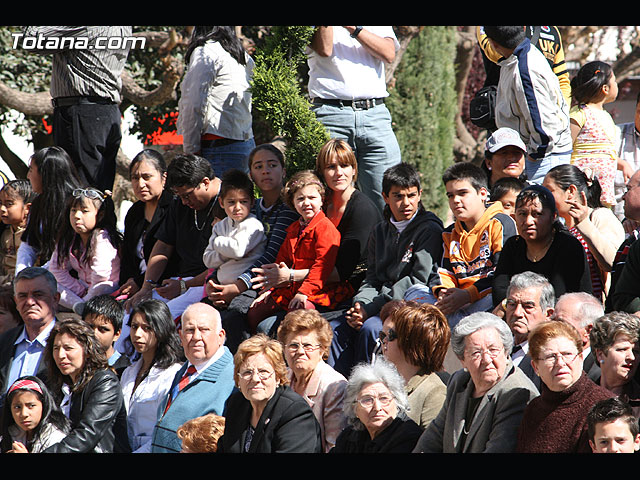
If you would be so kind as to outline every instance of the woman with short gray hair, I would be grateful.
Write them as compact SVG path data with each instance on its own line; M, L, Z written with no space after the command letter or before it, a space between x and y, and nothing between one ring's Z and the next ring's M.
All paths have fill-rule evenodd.
M491 313L479 312L463 318L453 330L451 342L452 349L461 362L464 368L454 373L447 387L447 395L441 411L425 430L413 451L417 453L508 453L514 451L517 439L517 430L526 405L539 394L531 380L517 367L512 364L509 354L513 343L512 334L504 321Z
M355 366L350 375L344 398L344 411L348 426L341 432L331 453L407 453L411 452L422 432L421 428L407 416L408 400L404 387L404 381L393 365L384 359L378 359L374 364L362 363Z

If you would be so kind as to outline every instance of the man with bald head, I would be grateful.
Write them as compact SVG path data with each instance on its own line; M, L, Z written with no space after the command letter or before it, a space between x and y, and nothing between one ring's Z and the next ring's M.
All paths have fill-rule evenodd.
M177 373L166 399L161 404L158 411L158 420L153 434L152 453L178 453L181 449L181 442L176 433L179 427L188 420L211 413L222 415L227 400L235 388L233 357L229 350L224 344L227 335L222 328L220 313L213 307L204 303L194 303L185 309L182 315L180 337L187 361Z
M564 294L557 300L554 311L553 320L564 321L574 326L578 331L582 340L583 350L583 369L594 382L598 382L601 374L599 366L591 349L590 344L589 333L593 325L594 321L604 315L604 308L601 302L592 295L585 292L573 292Z

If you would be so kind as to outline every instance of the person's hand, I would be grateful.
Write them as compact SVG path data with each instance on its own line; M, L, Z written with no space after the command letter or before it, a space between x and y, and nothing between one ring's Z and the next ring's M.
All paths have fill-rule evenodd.
M626 234L631 234L634 230L640 226L640 223L634 220L628 219L624 219L622 223L624 230Z
M251 308L263 301L271 294L272 290L266 290L259 294L257 298L252 301L250 308Z
M439 289L437 300L435 304L445 316L451 315L464 306L471 302L470 293L467 290L458 288Z
M580 223L589 216L589 208L587 204L586 196L584 192L580 192L579 200L566 200L566 202L569 206L569 214L574 220L576 224Z
M152 298L153 288L147 283L145 283L142 288L137 291L133 296L129 296L127 300L125 301L124 306L126 312L129 313L131 310L133 308L141 302L148 299Z
M307 299L308 297L305 295L300 293L296 293L296 294L289 303L288 308L290 309L288 310L304 309L306 305Z
M207 298L211 301L214 306L225 306L230 304L231 302L240 292L236 284L231 284L221 285L216 283L212 280L208 280L205 285L205 291Z
M635 172L633 168L631 166L626 160L620 159L618 161L618 165L617 169L622 171L625 184L626 184L633 175Z
M27 449L23 443L17 441L13 441L15 442L12 442L12 449L7 452L8 453L29 453Z
M157 293L165 299L170 300L177 297L181 294L180 281L176 279L164 279L161 286L160 286L155 289Z
M492 313L500 318L504 319L506 314L506 312L504 308L502 302L495 307L491 313Z
M260 268L255 268L251 270L257 275L250 280L253 284L252 288L262 291L288 283L291 271L283 261L278 264L273 263L264 265Z
M117 296L124 295L131 296L138 292L140 289L136 283L133 278L129 278L117 291Z
M346 318L348 325L356 330L360 330L364 322L368 318L367 314L365 310L362 306L360 302L356 302L346 313Z

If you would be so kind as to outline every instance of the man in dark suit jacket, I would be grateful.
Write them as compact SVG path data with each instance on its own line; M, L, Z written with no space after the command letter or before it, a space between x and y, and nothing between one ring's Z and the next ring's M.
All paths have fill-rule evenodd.
M46 381L47 372L45 362L41 360L41 354L45 347L49 333L54 324L59 298L56 279L47 269L40 267L29 267L19 271L14 280L14 293L17 309L24 323L19 326L5 332L0 336L0 405L3 403L7 390L16 379L25 375L34 375Z
M555 296L553 287L544 276L531 272L524 272L513 276L510 282L504 304L505 308L505 319L514 336L514 347L511 357L513 363L521 369L540 391L540 379L533 369L528 351L528 334L539 323L550 320L554 312Z
M583 369L594 382L598 383L600 376L600 368L591 349L589 335L594 322L598 318L604 315L604 308L601 302L591 295L585 292L574 292L564 294L557 300L554 312L553 319L564 321L573 325L578 331L583 341Z

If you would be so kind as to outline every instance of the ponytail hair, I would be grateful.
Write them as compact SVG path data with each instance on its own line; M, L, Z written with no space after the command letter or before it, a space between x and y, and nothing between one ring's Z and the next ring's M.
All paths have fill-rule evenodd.
M587 205L591 208L600 208L603 206L600 199L602 190L598 179L593 170L589 168L582 170L575 165L571 164L563 164L552 168L547 174L558 186L561 190L566 191L572 184L576 187L578 191L585 194L587 201Z
M571 95L578 104L584 104L597 99L601 93L602 87L610 81L613 71L612 67L607 63L600 61L593 61L587 63L581 67L571 81Z

